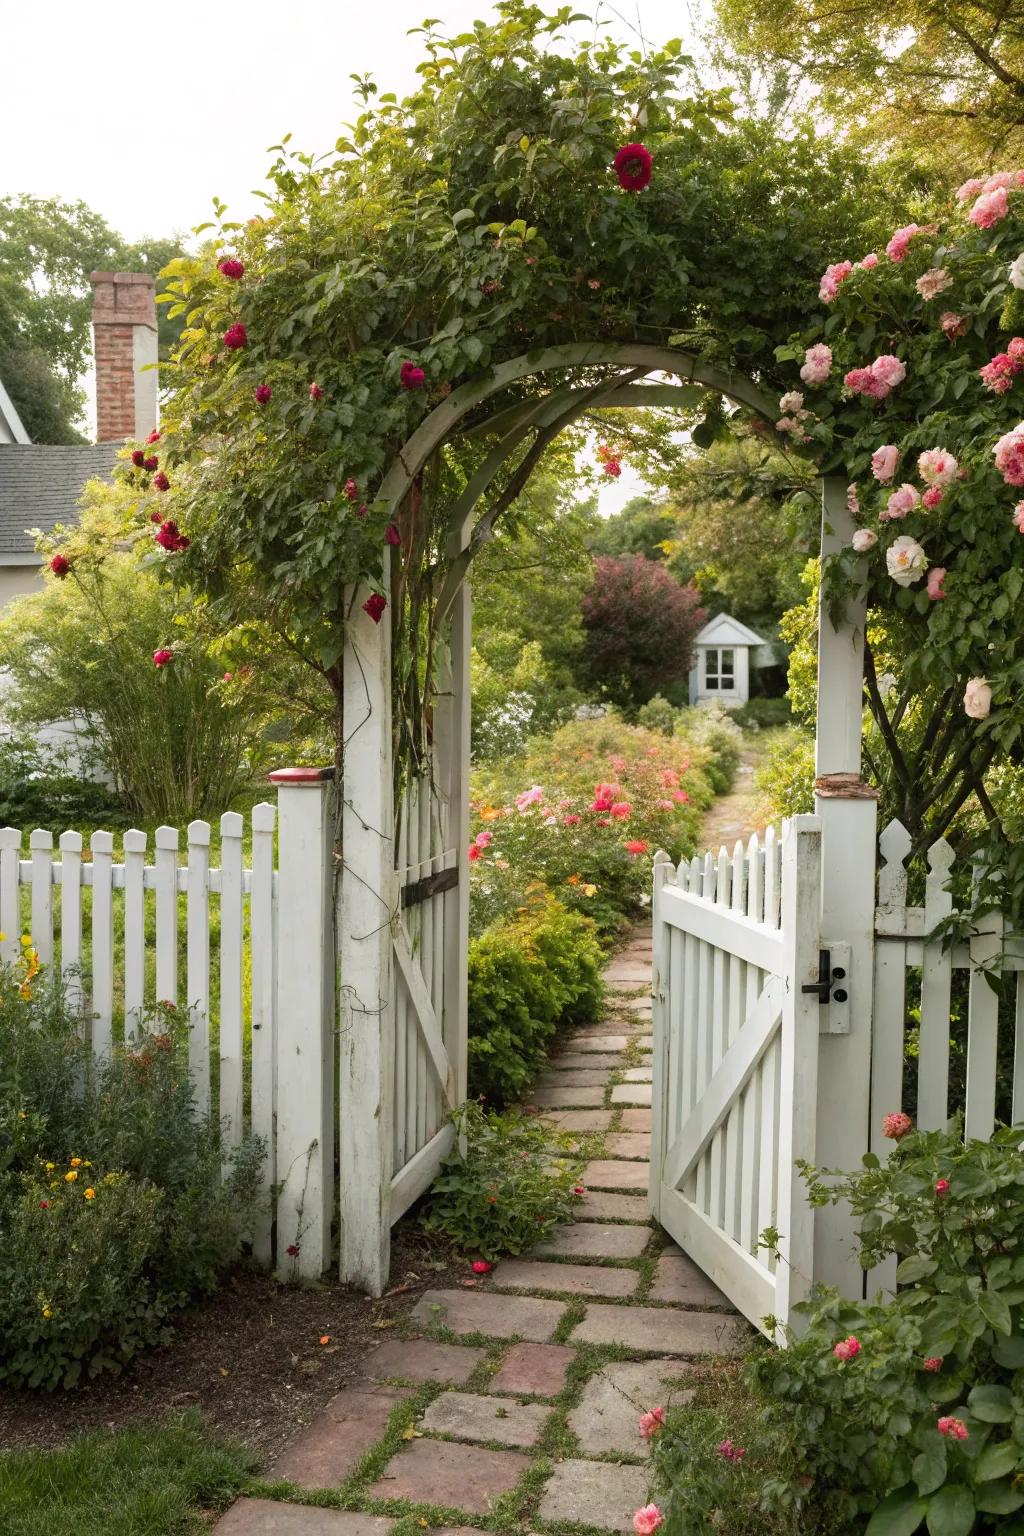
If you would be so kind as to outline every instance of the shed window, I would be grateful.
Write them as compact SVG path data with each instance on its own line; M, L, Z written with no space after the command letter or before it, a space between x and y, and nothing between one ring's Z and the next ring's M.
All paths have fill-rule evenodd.
M732 691L735 687L735 667L734 662L735 654L732 648L708 647L705 652L705 685L708 690L723 691Z

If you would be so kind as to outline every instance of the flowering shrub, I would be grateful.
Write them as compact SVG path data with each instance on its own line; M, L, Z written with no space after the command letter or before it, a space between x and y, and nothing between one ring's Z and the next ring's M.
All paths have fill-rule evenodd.
M714 1414L700 1426L696 1446L681 1418L658 1441L661 1477L671 1491L672 1530L688 1536L720 1530L716 1509L736 1510L734 1530L761 1529L765 1516L790 1532L840 1536L910 1536L926 1527L931 1536L1019 1532L1024 1499L1024 1257L1019 1250L1024 1221L1024 1127L999 1131L991 1142L963 1144L956 1134L909 1132L895 1115L889 1130L900 1134L886 1165L870 1154L860 1172L834 1180L809 1172L812 1201L847 1200L860 1220L861 1261L867 1269L892 1254L899 1257L897 1298L889 1302L852 1303L823 1288L800 1309L803 1319L784 1352L759 1347L746 1362L745 1377L750 1397L740 1420ZM740 1432L748 1451L742 1469L714 1463L708 1453L711 1439ZM704 1473L690 1484L690 1457Z
M515 1114L490 1114L471 1101L454 1114L459 1139L433 1186L424 1222L428 1229L442 1232L476 1261L472 1267L476 1273L487 1273L493 1260L503 1254L520 1254L551 1233L555 1226L569 1219L583 1189L579 1182L580 1166L572 1161L570 1139L554 1137L535 1121ZM565 1156L552 1159L552 1147L561 1148Z
M547 1047L559 1025L593 1019L603 997L602 952L593 920L569 909L538 887L528 894L526 904L509 917L498 920L470 942L468 960L469 1016L469 1091L501 1104L520 1096L545 1059Z
M584 675L603 695L626 709L645 702L661 689L684 686L692 663L694 641L707 617L694 586L682 586L661 563L638 553L615 558L603 555L595 560L593 581L583 600L583 619L586 635L583 663Z
M166 1339L173 1314L197 1296L216 1289L251 1221L258 1197L262 1146L250 1140L231 1156L222 1178L219 1127L197 1115L187 1063L186 1018L168 1006L148 1022L137 1040L98 1063L91 1062L81 1026L55 981L32 975L29 949L16 971L0 966L0 1381L34 1387L67 1387L105 1371L117 1370L139 1350Z

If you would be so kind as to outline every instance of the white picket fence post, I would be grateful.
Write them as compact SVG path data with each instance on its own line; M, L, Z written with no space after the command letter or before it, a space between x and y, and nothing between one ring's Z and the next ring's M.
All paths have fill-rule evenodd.
M274 893L274 841L276 806L261 802L252 811L253 841L251 899L250 904L251 1007L251 1130L262 1139L266 1149L262 1183L265 1199L264 1209L253 1235L254 1258L266 1266L272 1261L272 1215L269 1198L276 1183L276 1087L277 1065L276 995L278 963L277 954L277 911Z
M333 769L281 769L270 776L278 791L279 860L277 917L276 1099L278 1200L277 1205L277 1273L283 1278L319 1278L330 1261L334 1179L334 1045L333 988L327 980L334 975L333 886Z

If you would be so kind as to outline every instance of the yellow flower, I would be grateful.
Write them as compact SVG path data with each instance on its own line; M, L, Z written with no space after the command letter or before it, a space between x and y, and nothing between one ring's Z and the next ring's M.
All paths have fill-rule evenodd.
M64 1175L64 1180L67 1182L75 1182L78 1178L78 1174L76 1170L71 1170Z
M31 948L32 943L32 939L30 935L26 934L21 936L21 944L23 948Z
M87 1168L92 1167L91 1160L84 1160L82 1166Z
M42 1308L42 1316L47 1319L52 1317L53 1314L52 1309L48 1304Z
M79 1157L74 1157L68 1161L71 1168L76 1168L81 1167L82 1161Z
M24 1120L27 1118L27 1114L24 1110L19 1113L19 1119Z
M23 982L19 988L19 997L25 1001L31 1000L32 996L32 991L27 982Z
M6 933L0 930L0 942L4 942L6 939Z
M50 1172L54 1171L56 1165L52 1162L45 1162L45 1171Z
M597 893L598 887L593 884L586 884L582 887L584 894L588 897L592 897Z
M94 1188L89 1187L84 1190L84 1196L85 1200L90 1201L95 1198L96 1192Z

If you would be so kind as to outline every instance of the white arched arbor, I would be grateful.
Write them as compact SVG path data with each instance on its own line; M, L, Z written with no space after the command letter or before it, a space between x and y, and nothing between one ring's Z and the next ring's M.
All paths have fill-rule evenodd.
M427 416L398 453L378 492L396 517L431 457L461 435L494 441L447 519L447 564L438 574L430 629L436 651L431 762L422 780L406 786L400 807L394 805L391 631L386 620L378 625L361 609L365 591L350 592L344 667L345 754L342 786L342 860L338 911L339 1019L340 1277L379 1295L387 1283L391 1225L430 1184L454 1139L447 1113L466 1097L468 869L471 601L465 578L473 555L556 434L587 410L640 406L691 408L705 391L714 391L774 423L774 400L749 379L669 347L593 342L547 348L508 361L452 392ZM854 894L873 887L861 872L874 866L874 800L864 796L860 778L863 611L850 606L838 628L820 618L817 754L825 868L822 932L872 931L873 911L855 911ZM821 1162L842 1167L859 1158L867 1122L870 1031L870 954L864 976L851 975L851 1032L830 1040L819 1069L820 1103L831 1106L819 1142ZM847 544L853 527L842 482L823 481L822 553ZM487 403L523 379L560 375L550 391L486 412ZM513 475L502 480L504 498L474 521L475 509L510 463ZM852 1254L843 1272L823 1276L842 1287L859 1269ZM828 878L828 871L854 860L855 878ZM669 375L675 383L640 383L651 374ZM818 1230L824 1235L832 1213L822 1212Z

